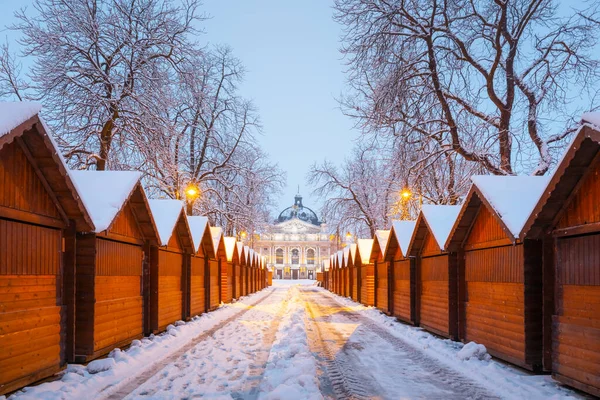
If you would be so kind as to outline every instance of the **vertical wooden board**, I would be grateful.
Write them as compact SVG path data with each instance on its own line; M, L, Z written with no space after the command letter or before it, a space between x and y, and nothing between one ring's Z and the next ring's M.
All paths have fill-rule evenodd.
M591 223L600 222L600 207L597 206L597 199L600 198L600 163L596 163L593 167L593 171L587 175L586 179L581 185L578 190L569 203L562 215L557 225L557 228L564 228L587 224Z
M469 251L465 252L465 278L467 282L500 282L523 283L524 275L523 271L524 265L524 255L523 244L488 248Z
M467 245L479 244L489 242L499 241L508 238L502 227L494 215L488 209L488 208L482 205L479 210L478 214L473 224L470 232L466 240Z
M192 257L191 262L190 291L190 316L195 316L206 312L206 299L205 294L206 290L205 275L205 261L204 257Z
M117 215L109 229L110 233L114 233L128 237L140 239L145 239L139 228L137 223L132 209L129 203L126 203L121 210Z
M389 263L385 262L378 262L376 268L377 272L376 295L376 307L385 313L389 312L388 297L389 299L388 286L388 267Z

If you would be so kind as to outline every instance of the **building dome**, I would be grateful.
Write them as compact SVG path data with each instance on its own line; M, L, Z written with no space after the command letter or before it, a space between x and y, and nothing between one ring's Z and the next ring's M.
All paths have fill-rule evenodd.
M285 209L280 213L278 219L277 217L276 223L280 223L296 218L314 225L319 227L321 223L318 218L316 213L308 207L303 206L302 201L302 196L298 194L295 196L295 200L294 205Z

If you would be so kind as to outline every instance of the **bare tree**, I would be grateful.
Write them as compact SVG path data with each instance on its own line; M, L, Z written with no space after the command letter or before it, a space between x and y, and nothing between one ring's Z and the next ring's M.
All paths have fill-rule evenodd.
M32 97L41 99L46 104L45 115L57 133L66 156L75 165L93 166L100 170L106 169L112 160L112 149L117 145L124 148L131 146L130 138L146 130L140 115L152 113L156 108L156 94L164 83L160 78L177 69L185 58L198 51L190 35L197 34L193 23L201 18L197 12L199 0L186 0L176 3L169 0L33 0L34 14L24 9L15 15L19 22L13 28L23 33L20 40L25 57L33 57L35 65L30 71L33 92Z
M349 82L354 92L343 100L347 114L357 117L365 128L376 129L386 128L385 132L401 133L414 132L440 143L441 151L455 153L495 174L513 174L517 171L527 170L535 174L544 174L552 164L551 147L556 145L573 131L569 124L575 111L571 104L574 94L594 98L600 71L595 48L598 41L599 3L590 2L588 7L563 17L557 11L557 3L551 0L390 0L336 0L336 18L345 28L342 51L347 57L350 71Z

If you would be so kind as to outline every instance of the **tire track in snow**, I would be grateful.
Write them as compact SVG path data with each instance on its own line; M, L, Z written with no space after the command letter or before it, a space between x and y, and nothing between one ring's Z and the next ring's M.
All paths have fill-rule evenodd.
M125 385L118 387L115 391L113 386L106 389L107 393L110 389L110 393L103 396L101 392L99 398L110 400L119 400L126 397L145 383L157 375L168 365L178 360L183 355L205 340L212 336L218 331L233 321L241 317L256 306L262 303L271 296L277 289L272 289L266 296L254 303L247 305L245 309L241 310L210 329L198 335L185 345L148 369L146 369L128 381Z
M360 336L367 337L375 336L392 345L403 356L395 361L398 367L403 364L414 366L426 371L429 376L426 383L431 386L432 394L424 393L425 397L438 397L440 392L445 393L443 397L449 399L485 399L496 398L484 388L460 373L446 367L367 318L338 303L333 297L316 288L302 288L309 298L307 302L313 320L318 319L313 325L320 336L325 355L327 372L337 398L353 398L358 399L378 397L382 399L384 391L371 385L377 381L377 376L365 365L361 365L361 350L360 343L352 343L337 331L335 324L351 323L361 328ZM411 372L410 368L403 372L401 368L394 368L387 372L393 379L396 374L399 381L406 378L402 373ZM391 354L380 355L382 361ZM320 314L314 312L315 307Z

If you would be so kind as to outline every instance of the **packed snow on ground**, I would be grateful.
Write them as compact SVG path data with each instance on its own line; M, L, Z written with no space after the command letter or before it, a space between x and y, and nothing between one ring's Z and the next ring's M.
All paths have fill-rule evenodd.
M549 178L538 176L506 176L478 175L471 178L474 183L480 190L504 222L515 238L518 238L524 226L548 184Z
M149 204L159 236L161 243L161 245L166 246L170 240L179 217L183 209L184 204L181 200L167 199L159 199L157 200L149 200Z
M41 104L36 102L0 102L0 137L8 133L40 112L42 108Z
M69 172L76 185L80 196L94 224L96 233L102 232L108 228L141 178L141 173L137 171L76 171L74 170Z
M421 211L421 212L439 247L443 250L449 235L454 225L462 207L459 205L423 205Z

